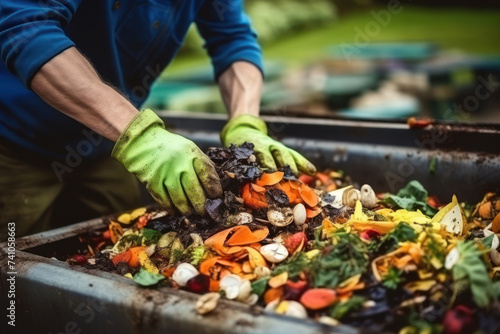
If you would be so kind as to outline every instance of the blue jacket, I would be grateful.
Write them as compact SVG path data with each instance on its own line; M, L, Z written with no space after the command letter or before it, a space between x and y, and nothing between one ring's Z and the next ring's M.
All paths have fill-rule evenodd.
M205 41L205 46L212 60L215 79L236 60L244 60L254 64L262 71L261 51L243 8L242 0L1 0L0 5L0 72L0 138L32 151L49 157L61 158L88 138L88 131L84 126L52 108L28 88L31 78L42 65L67 48L75 46L90 60L104 81L109 82L124 94L139 108L146 98L153 82L174 57L179 49L190 25L194 22ZM109 153L112 143L105 141L94 147L91 156L98 156Z

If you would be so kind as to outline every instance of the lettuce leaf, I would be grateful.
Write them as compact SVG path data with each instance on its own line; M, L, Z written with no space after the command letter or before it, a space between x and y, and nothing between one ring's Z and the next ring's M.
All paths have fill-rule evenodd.
M395 195L390 193L383 201L388 204L397 208L404 209L410 211L414 211L419 210L426 215L432 217L439 211L427 204L427 199L428 193L426 189L422 185L422 184L415 180L411 181Z
M151 286L157 284L157 283L166 278L163 275L150 272L142 268L141 268L139 272L135 275L134 274L133 280L138 284L142 286Z

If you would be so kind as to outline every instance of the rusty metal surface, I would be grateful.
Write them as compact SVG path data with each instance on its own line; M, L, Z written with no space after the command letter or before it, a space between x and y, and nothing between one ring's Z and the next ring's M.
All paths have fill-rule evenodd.
M308 319L295 319L274 314L265 313L262 308L229 301L223 299L215 311L202 317L195 312L195 303L199 295L169 288L150 289L137 286L132 280L118 275L78 266L70 266L64 262L32 254L27 251L18 250L16 256L16 310L17 316L15 328L6 328L6 321L2 322L1 333L121 333L206 333L303 333L307 334L324 333L338 333L353 334L359 331L343 326L333 327L320 324ZM30 245L40 246L48 235L52 241L61 240L91 226L101 226L94 220L52 231L48 234L42 234L20 238L18 243L24 247ZM0 281L1 296L5 296L7 272L7 261L2 244Z
M24 250L51 243L79 235L83 233L107 227L102 217L94 219L79 223L39 233L26 237L18 238L16 241L16 248L19 250Z

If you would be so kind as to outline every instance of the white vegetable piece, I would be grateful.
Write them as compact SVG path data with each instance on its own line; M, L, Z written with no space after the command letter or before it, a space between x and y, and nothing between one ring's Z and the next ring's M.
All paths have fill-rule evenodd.
M361 194L359 190L352 188L343 192L342 201L343 205L348 206L354 208L355 206L357 201L360 200Z
M196 304L196 309L197 313L203 315L208 313L214 310L216 307L220 298L220 294L216 292L211 292L213 293L208 293L201 296L199 298Z
M262 266L257 266L254 270L254 275L258 278L269 276L271 275L271 271L268 267Z
M371 208L375 207L377 203L377 198L375 193L371 186L367 184L366 184L361 187L360 194L360 200L363 206L370 209Z
M287 258L288 256L288 252L286 248L286 247L278 243L270 243L272 244L265 245L260 248L260 252L265 259L272 263L277 263L281 262Z
M242 279L238 276L233 274L231 274L224 277L220 280L220 286L219 284L220 290L221 290L225 292L225 297L228 299L236 299L239 295L240 291L240 287L242 283Z
M305 308L299 302L286 300L281 302L277 299L273 301L266 305L265 309L266 311L285 315L298 318L307 318L307 312Z
M293 210L294 222L297 226L302 226L305 222L307 218L307 215L305 206L301 203L300 203L296 205Z
M451 270L456 263L458 262L460 255L460 254L457 248L455 247L450 251L446 257L445 262L445 267L447 270Z
M497 235L495 234L492 241L491 248L492 250L496 250L499 246L500 245L500 241Z
M346 187L329 192L328 195L334 197L334 198L333 202L327 202L322 200L322 201L321 205L324 206L329 204L338 209L344 206L342 199L343 199L343 194L346 190L353 189L352 185Z
M243 302L247 300L250 297L252 290L251 284L249 280L247 279L242 279L239 287L239 291L238 295L236 299Z
M433 217L432 222L436 222L444 226L446 231L453 234L458 235L462 235L464 232L464 228L466 224L466 220L456 196L453 194L452 202L447 205L443 208Z
M199 273L197 269L195 267L188 263L181 263L176 269L173 273L172 276L173 281L178 285L182 287L184 287L190 279L198 275Z

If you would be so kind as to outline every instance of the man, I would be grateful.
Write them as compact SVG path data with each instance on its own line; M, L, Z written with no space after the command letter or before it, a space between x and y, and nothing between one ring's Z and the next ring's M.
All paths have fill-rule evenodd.
M210 161L193 142L165 130L164 124L151 110L139 111L152 82L175 56L190 25L193 21L206 42L205 46L212 60L215 78L219 85L230 119L221 133L222 144L250 142L255 144L256 156L264 166L274 169L289 164L294 172L314 173L315 167L299 154L268 137L265 123L258 117L262 75L261 51L242 6L242 1L231 0L3 0L0 6L0 54L3 61L0 65L0 219L3 236L9 221L15 222L17 236L41 231L53 226L49 222L60 221L65 223L132 208L140 203L134 175L143 182L156 201L171 212L185 215L195 212L203 214L206 196L213 198L221 195L222 189L215 170Z

